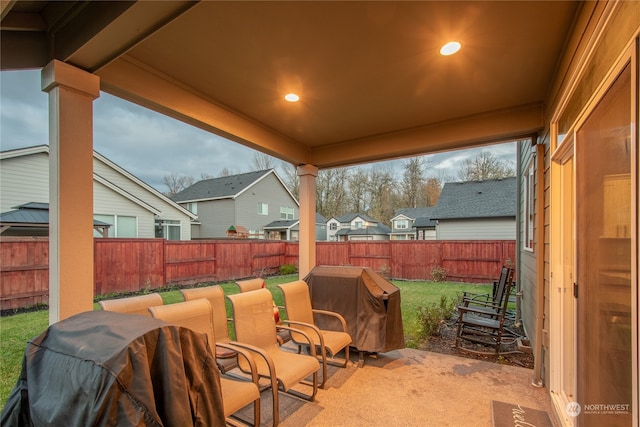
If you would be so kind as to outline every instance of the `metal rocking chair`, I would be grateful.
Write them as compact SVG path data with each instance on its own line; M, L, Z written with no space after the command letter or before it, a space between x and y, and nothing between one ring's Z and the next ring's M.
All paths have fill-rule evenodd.
M501 346L515 342L517 335L510 331L505 326L505 319L508 312L509 296L513 285L509 279L506 285L501 305L497 306L491 303L475 305L470 299L464 300L462 305L457 307L458 313L458 326L455 347L459 350L479 354L506 354L512 352L503 350ZM467 341L495 348L493 352L472 349L462 346L462 341Z

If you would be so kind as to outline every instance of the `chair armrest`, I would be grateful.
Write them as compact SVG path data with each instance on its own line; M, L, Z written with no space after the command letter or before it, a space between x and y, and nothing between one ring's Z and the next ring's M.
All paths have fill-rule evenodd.
M467 296L463 296L463 300L482 301L492 301L493 297L488 294L470 294Z
M315 314L325 315L334 317L338 319L341 323L342 324L343 332L347 332L347 328L346 321L342 315L336 312L318 309L312 309L312 312Z
M291 332L298 333L304 336L306 340L309 344L311 350L312 356L316 357L316 350L313 341L307 333L301 330L294 328L281 325L278 325L278 328L288 330ZM288 320L281 320L289 324L297 324L303 326L312 328L318 335L320 340L320 345L324 348L324 341L319 329L313 325L301 322L297 322Z
M271 358L265 351L255 346L249 344L236 341L232 341L228 344L238 348L247 350L250 352L255 353L259 356L263 358L268 368L271 381L271 386L274 390L278 390L277 381L275 367ZM255 361L252 361L255 367Z
M457 308L459 312L459 320L461 320L464 313L469 313L481 315L492 317L499 317L501 314L500 310L496 311L496 313L487 313L486 311L475 309L472 307L458 306Z
M230 350L235 352L246 360L250 367L251 372L251 376L252 382L259 386L259 377L256 363L251 356L248 350L240 347L241 346L234 345L234 342L227 343L216 343L216 346Z

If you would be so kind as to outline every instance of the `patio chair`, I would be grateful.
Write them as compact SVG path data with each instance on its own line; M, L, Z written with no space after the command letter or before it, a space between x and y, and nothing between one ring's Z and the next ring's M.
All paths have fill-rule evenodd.
M493 282L492 294L465 292L463 293L462 302L463 306L468 307L472 307L476 309L476 314L480 315L485 314L492 317L499 312L502 306L505 295L512 285L513 269L505 266L501 267L501 273L498 281ZM511 312L507 311L506 315L510 316Z
M501 351L502 345L514 342L517 337L505 328L505 319L509 302L509 296L512 286L509 282L506 287L504 298L500 307L490 306L483 306L475 307L467 301L463 302L463 305L457 307L458 311L458 325L455 346L458 350L479 354L491 354L488 352L466 348L461 345L462 340L478 343L487 346L494 347L494 354L509 353Z
M235 281L235 283L238 287L241 293L260 289L266 287L266 284L263 278L254 278L250 279Z
M150 315L148 309L150 307L163 305L163 300L159 293L153 293L149 294L116 299L104 300L98 302L102 310L124 313L141 315L149 317Z
M249 279L237 281L234 282L238 287L241 293L254 291L259 289L266 288L266 281L262 278L252 278L254 279ZM288 330L278 328L277 333L277 337L279 345L282 345L290 341L291 341L291 336ZM281 319L279 310L284 307L277 306L274 301L273 304L274 316L277 326L281 325Z
M198 288L182 289L180 291L185 301L193 300L203 298L207 299L211 305L212 311L215 339L216 344L220 343L227 344L232 341L229 335L228 323L232 320L227 318L224 291L220 286L217 285ZM216 360L221 372L225 373L237 367L237 352L229 349L222 346L216 345L215 350Z
M319 388L324 388L327 378L327 351L332 358L338 353L344 349L345 358L343 363L329 362L335 366L346 367L349 360L349 348L352 342L344 317L332 311L312 309L308 284L300 279L294 282L278 285L283 294L287 318L282 322L292 325L297 329L304 331L311 337L315 346L320 350L323 370L322 382ZM342 324L342 331L322 330L316 326L313 315L323 315L335 317ZM292 341L298 345L298 354L305 341L301 335L292 331L291 335Z
M260 289L255 291L230 295L226 297L231 303L233 311L233 320L237 341L235 345L242 346L254 352L254 358L260 377L269 378L273 399L273 426L277 425L279 421L279 407L278 392L279 388L288 393L313 401L317 392L319 363L316 357L315 347L309 344L313 343L306 333L300 333L306 335L311 351L311 355L296 354L282 350L277 343L276 334L276 326L273 314L272 294L266 289ZM300 383L312 388L308 395L291 388ZM243 371L247 368L243 359L239 359L239 366ZM312 382L305 381L308 376L312 376ZM291 330L290 327L282 327Z
M228 423L237 424L231 419L234 413L253 402L254 408L254 426L260 426L260 395L257 370L251 355L240 349L235 349L231 343L226 344L220 343L216 344L211 304L207 299L200 299L153 307L148 308L151 316L165 321L172 324L190 329L205 335L210 348L213 353L215 345L227 347L239 353L244 354L248 363L246 371L252 375L252 381L220 376L221 394L222 394L224 415Z

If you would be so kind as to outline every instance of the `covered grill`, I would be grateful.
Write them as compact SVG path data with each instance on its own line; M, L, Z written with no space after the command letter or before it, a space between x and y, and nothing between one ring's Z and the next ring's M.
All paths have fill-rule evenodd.
M28 343L25 353L21 375L3 410L1 424L8 426L31 425L99 426L106 425L156 426L198 425L202 426L225 425L219 377L215 362L204 337L188 329L172 326L162 321L142 316L104 311L94 311L79 314L50 326L46 331Z
M304 280L308 283L311 296L311 302L314 309L322 309L337 312L345 318L353 347L362 352L385 352L405 347L401 311L400 289L372 269L362 267L316 266ZM315 320L321 329L334 329L333 320L319 315Z

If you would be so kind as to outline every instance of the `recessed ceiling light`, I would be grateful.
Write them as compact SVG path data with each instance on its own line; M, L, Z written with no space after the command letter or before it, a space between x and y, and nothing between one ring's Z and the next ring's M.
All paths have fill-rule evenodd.
M289 102L295 102L299 101L299 97L297 94L293 93L288 93L290 94L285 95L285 100L287 100Z
M442 46L440 50L440 54L444 56L448 56L453 54L459 51L461 47L460 43L455 41L451 41Z

